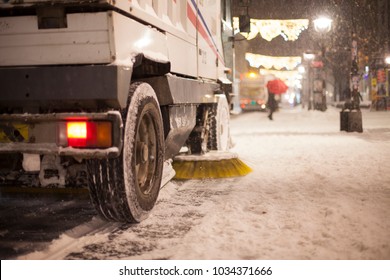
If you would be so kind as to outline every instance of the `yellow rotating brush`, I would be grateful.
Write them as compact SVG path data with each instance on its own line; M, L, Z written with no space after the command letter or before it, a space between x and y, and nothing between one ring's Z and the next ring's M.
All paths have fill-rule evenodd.
M239 159L236 154L228 152L219 152L215 151L200 155L180 155L175 157L172 165L176 173L174 179L207 179L226 178L244 176L252 172L252 169Z

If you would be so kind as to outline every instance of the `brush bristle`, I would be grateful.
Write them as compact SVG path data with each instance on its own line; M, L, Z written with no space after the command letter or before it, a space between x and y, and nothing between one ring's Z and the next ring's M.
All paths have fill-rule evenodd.
M239 159L237 158L233 158L229 159L218 160L212 161L213 160L188 161L174 161L172 165L176 173L174 179L208 179L227 178L244 176L252 172L252 169Z

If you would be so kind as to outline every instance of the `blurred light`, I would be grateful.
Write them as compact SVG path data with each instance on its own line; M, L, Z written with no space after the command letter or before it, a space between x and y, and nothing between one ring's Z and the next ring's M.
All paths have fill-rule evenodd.
M85 122L68 122L67 125L67 135L69 139L77 139L75 138L86 139L87 137L87 123Z
M387 56L385 59L386 64L390 64L390 56Z
M280 35L287 41L293 41L297 40L302 31L308 28L309 23L309 19L297 19L275 20L268 20L250 19L250 32L240 32L239 29L239 17L233 17L233 28L236 34L238 31L248 40L256 38L259 33L264 40L270 41Z
M69 120L64 125L60 125L58 130L59 140L59 145L64 147L95 148L107 148L112 146L112 125L110 122L100 121L75 121Z
M302 87L302 81L300 79L296 79L294 83L294 86L299 89L303 88Z
M257 104L260 105L264 105L265 101L262 99L257 99Z
M330 31L331 27L332 21L330 18L322 16L318 18L313 21L314 23L314 27L317 32L325 33Z
M251 72L247 75L251 78L256 78L257 76L257 74L253 72Z
M276 70L260 69L260 74L265 76L270 75L271 75L282 80L287 80L295 77L298 73L298 71L296 70L286 71L288 70Z
M302 61L302 58L299 56L268 56L257 54L250 53L246 53L245 55L245 59L249 62L250 66L257 68L261 67L262 66L267 69L275 69L280 70L284 68L287 70L292 70L296 68Z
M315 57L316 56L312 53L305 53L303 54L304 60L310 61L314 59Z
M285 95L285 98L287 102L291 105L295 104L296 94L293 92L290 93Z
M302 74L305 73L305 67L301 65L301 66L298 67L298 72Z

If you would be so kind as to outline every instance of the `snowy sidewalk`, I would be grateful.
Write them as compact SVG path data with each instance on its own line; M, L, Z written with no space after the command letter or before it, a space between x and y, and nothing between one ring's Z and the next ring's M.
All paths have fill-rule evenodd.
M339 110L330 107L326 112L310 111L295 108L282 110L276 113L272 122L267 119L265 114L257 113L240 115L232 120L232 133L236 146L234 150L239 153L242 159L253 168L254 172L240 182L242 190L246 189L251 196L249 202L259 213L264 212L252 225L248 224L256 244L252 257L270 259L390 259L390 112L375 112L363 111L363 133L355 133L339 132Z

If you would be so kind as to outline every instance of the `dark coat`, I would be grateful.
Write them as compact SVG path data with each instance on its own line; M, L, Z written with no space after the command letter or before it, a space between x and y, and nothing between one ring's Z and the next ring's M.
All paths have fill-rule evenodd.
M275 94L270 92L269 93L268 100L267 104L269 108L271 111L275 111L277 108L277 103L275 98Z

